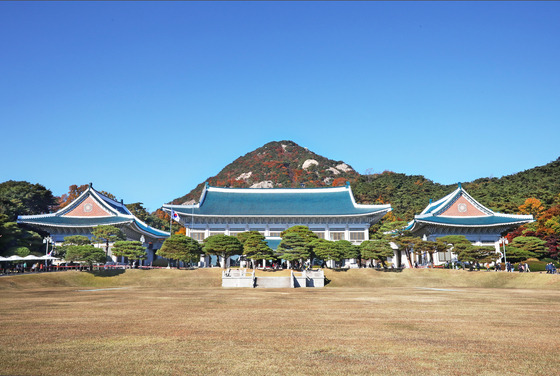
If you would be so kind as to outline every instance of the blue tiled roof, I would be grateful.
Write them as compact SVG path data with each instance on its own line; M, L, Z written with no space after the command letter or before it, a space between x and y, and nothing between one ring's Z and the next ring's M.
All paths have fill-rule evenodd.
M123 206L119 204L115 204L115 203L108 200L104 200L105 203L117 211L121 214L126 214L124 215L130 214Z
M18 217L18 223L24 223L36 228L61 227L74 227L89 228L101 225L125 225L133 231L137 233L144 233L155 238L164 238L169 236L169 233L151 227L145 224L131 214L124 204L115 201L95 190L91 186L68 206L60 210L56 213L44 215L27 215ZM70 211L86 199L87 197L91 197L101 205L113 209L112 215L101 217L87 217L65 216Z
M390 205L364 205L354 204L350 188L339 187L335 188L280 189L233 189L215 188L209 187L200 206L172 206L174 211L187 215L193 214L198 215L233 216L237 215L248 216L254 215L261 216L300 216L311 215L315 216L326 215L365 215L390 210Z
M103 199L104 203L106 204L121 214L129 215L131 214L128 210L124 204L119 203L108 197L96 190L95 191L99 197ZM93 188L90 189L94 190Z
M460 227L486 227L510 225L528 223L533 221L533 217L524 215L508 215L496 213L480 204L465 191L459 183L457 189L434 203L430 203L420 214L415 216L414 220L409 223L405 230L417 231L426 224ZM488 215L482 216L445 216L439 215L444 211L461 196L462 196L479 210Z
M169 233L164 231L153 228L144 224L137 220L134 220L134 223L141 229L158 237L168 237Z
M22 216L18 217L18 223L24 223L29 225L64 227L94 227L100 225L111 225L126 224L131 225L133 224L140 229L158 238L168 237L170 235L167 232L155 229L140 222L133 217L131 218L115 216L105 217L70 217L50 215L51 216Z
M514 223L523 222L531 222L531 220L523 217L511 217L491 215L492 216L470 217L453 217L433 216L429 216L425 218L416 218L417 221L426 222L444 225L455 226L494 226Z
M37 224L49 226L86 227L93 227L99 225L109 225L132 222L133 219L115 216L105 217L74 217L56 216L52 215L43 217L35 216L22 216L18 217L18 223Z
M435 211L439 208L446 203L446 200L440 200L442 201L433 204L427 208L426 209L423 213L428 214L426 213L431 213Z

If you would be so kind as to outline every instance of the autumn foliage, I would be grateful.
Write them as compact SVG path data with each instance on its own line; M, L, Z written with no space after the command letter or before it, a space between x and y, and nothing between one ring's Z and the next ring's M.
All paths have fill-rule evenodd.
M205 179L211 186L239 188L246 188L264 181L271 182L273 187L293 188L308 187L341 186L345 185L347 181L355 182L360 175L349 166L345 165L342 161L334 161L314 153L307 149L298 145L292 141L281 141L269 143L237 159L226 167L215 176ZM186 195L172 201L173 204L181 204L190 200L198 201L205 184L201 183L196 188ZM317 164L312 163L303 168L304 163L309 160L315 160Z
M86 191L88 187L88 183L83 185L77 186L78 185L73 185L69 186L69 190L68 194L64 194L61 196L57 198L58 204L56 210L59 210L65 207L71 203L77 198L85 191Z
M545 210L543 205L542 205L541 201L533 197L532 197L525 200L524 204L518 207L519 211L523 214L529 214L535 216L533 217L537 217Z
M558 258L560 247L560 194L552 205L547 209L537 198L528 198L523 205L519 206L520 212L526 214L532 214L536 221L520 227L514 231L507 234L506 237L511 244L516 237L535 237L545 241L545 247L547 251L546 257Z

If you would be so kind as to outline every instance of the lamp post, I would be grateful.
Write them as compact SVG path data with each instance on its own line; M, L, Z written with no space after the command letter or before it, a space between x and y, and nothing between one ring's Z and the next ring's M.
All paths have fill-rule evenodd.
M48 236L43 239L43 243L47 244L46 245L45 258L45 268L47 265L47 261L48 253L49 243L52 243L52 238L49 236Z
M142 243L142 247L143 245L144 247L145 239L144 235L141 235L140 240L140 242ZM141 267L142 265L142 260L138 260L140 265Z
M507 263L506 250L506 244L510 243L509 242L506 238L502 237L500 240L500 242L503 246L504 263Z

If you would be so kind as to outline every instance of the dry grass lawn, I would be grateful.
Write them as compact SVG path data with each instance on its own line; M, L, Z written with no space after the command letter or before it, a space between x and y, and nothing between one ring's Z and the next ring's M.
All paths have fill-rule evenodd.
M469 273L458 274L405 273L379 273L329 272L331 283L323 289L221 289L218 270L190 271L163 270L153 274L149 271L133 271L106 277L76 272L0 278L0 375L368 375L403 375L408 374L456 375L558 375L560 344L558 316L560 310L560 289L528 289L461 287ZM532 284L558 286L549 276L558 280L558 276L534 275ZM476 286L486 276L471 274ZM434 280L442 280L448 284L433 286Z

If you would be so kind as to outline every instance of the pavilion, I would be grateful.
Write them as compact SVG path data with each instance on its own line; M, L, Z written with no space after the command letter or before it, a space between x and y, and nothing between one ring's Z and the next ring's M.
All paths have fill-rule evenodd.
M344 239L357 244L369 239L369 227L378 221L391 210L391 205L365 205L356 203L349 183L345 186L324 188L219 188L206 185L197 204L187 205L164 205L163 210L170 213L174 212L179 216L178 221L186 228L186 235L199 241L216 234L234 235L247 231L257 231L264 235L269 244L279 244L281 232L294 225L305 225L320 238L337 241ZM200 261L208 265L208 257Z
M71 203L55 213L46 214L18 216L17 223L26 225L34 229L49 233L54 243L62 243L65 237L73 235L83 235L91 239L93 229L99 225L111 225L121 229L128 240L141 241L146 248L148 257L145 261L148 264L153 261L155 251L160 248L164 240L169 237L169 233L151 227L133 215L123 203L114 200L94 189L90 183L89 187Z
M411 231L412 235L421 237L425 240L434 241L438 238L449 235L463 235L473 244L479 246L495 246L499 252L499 242L503 233L508 232L523 224L534 222L533 215L517 215L498 213L493 211L479 203L466 192L459 183L457 189L439 200L430 203L420 214L415 216L405 229ZM451 260L452 255L448 252L434 253L434 264L440 264ZM418 260L421 262L426 260Z

